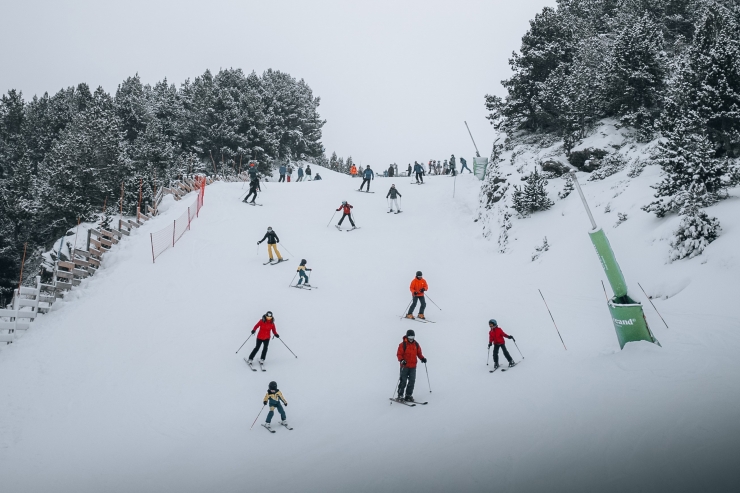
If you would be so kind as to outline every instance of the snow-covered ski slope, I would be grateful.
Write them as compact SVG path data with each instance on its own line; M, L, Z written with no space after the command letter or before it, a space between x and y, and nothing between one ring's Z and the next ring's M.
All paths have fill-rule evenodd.
M256 208L241 203L242 184L215 183L207 188L202 213L182 239L152 264L149 235L178 217L191 200L177 202L110 252L102 270L38 320L23 338L0 351L0 483L2 492L263 492L682 491L734 491L740 476L740 347L738 193L709 210L723 222L723 234L701 257L667 265L666 223L639 211L658 175L651 166L625 193L612 200L612 214L598 208L619 176L583 184L598 222L605 227L634 295L644 302L648 321L663 346L634 342L620 352L601 289L602 272L587 235L588 222L575 193L549 210L515 224L509 254L496 253L496 242L482 239L475 218L479 182L467 174L457 178L455 200L451 177L427 177L425 186L411 185L409 177L375 178L370 195L355 191L361 181L320 169L323 182L265 183ZM408 328L413 328L428 360L431 394L423 364L419 367L415 395L430 405L411 408L388 402L398 378L397 345ZM516 339L527 360L512 372L487 372L487 321L493 317ZM234 353L266 310L274 311L278 331L297 359L277 339L271 342L265 373L250 371L244 361L255 341ZM276 380L290 405L285 409L294 431L275 425L275 435L261 428L266 410L250 432L270 380ZM429 324L399 319L410 300L408 286L416 270L422 270L439 309L428 303ZM326 224L343 199L351 202L360 229L348 234ZM268 225L277 231L286 263L265 266L266 244L256 248ZM308 260L315 291L288 288L302 257ZM385 194L393 182L403 195L403 214L387 214ZM667 298L654 301L671 328L665 329L635 283ZM543 291L567 346L564 350L537 289ZM529 257L545 235L552 247L533 263ZM616 209L634 216L614 229ZM518 349L509 341L510 354L520 361Z

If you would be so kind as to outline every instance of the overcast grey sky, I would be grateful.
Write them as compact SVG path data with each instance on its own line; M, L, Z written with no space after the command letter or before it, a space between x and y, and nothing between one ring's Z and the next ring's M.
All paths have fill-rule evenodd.
M322 101L319 111L326 121L323 140L328 154L351 155L355 161L380 167L394 161L400 165L414 160L445 159L451 155L471 157L475 154L462 121L467 119L482 155L489 155L494 133L485 119L484 94L503 94L500 80L509 76L508 57L518 46L531 18L546 5L554 5L556 0L413 0L375 0L360 2L333 0L297 1L212 0L208 1L174 0L122 1L0 0L0 90L19 89L28 100L35 94L51 93L81 82L113 92L124 78L138 72L145 84L166 78L177 85L206 71L231 67L260 73L270 67L304 79Z

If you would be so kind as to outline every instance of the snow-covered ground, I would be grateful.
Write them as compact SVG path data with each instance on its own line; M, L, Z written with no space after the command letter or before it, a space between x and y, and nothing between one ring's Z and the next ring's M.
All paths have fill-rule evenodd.
M738 194L708 210L722 222L723 234L701 257L667 264L667 241L677 219L658 220L638 208L649 200L659 170L649 166L639 178L626 182L623 173L583 185L598 222L606 230L634 296L643 301L650 326L663 346L633 342L620 351L601 289L602 271L586 233L590 226L575 192L549 210L514 223L508 254L498 254L496 242L481 238L481 222L476 223L479 182L468 174L457 178L454 200L452 178L431 176L424 186L411 185L409 177L376 178L372 194L356 193L359 181L321 168L322 182L266 183L257 208L241 203L242 184L217 183L207 187L204 206L191 231L152 264L149 235L177 218L192 200L173 203L109 254L102 270L36 322L24 337L0 351L0 482L3 492L378 491L400 492L485 491L734 491L740 479L740 347ZM398 378L397 345L408 328L413 328L428 360L430 391L423 365L419 369L415 396L431 403L413 408L388 403ZM278 330L297 359L277 340L271 342L266 373L252 373L243 361L254 341L234 353L266 310L274 311ZM526 360L510 372L489 374L485 361L489 318L515 336ZM286 410L293 429L270 434L253 423L270 380L276 380L289 402ZM416 270L422 270L440 310L428 304L430 324L398 319L410 300L408 286ZM343 199L352 203L360 230L341 233L327 223ZM266 245L256 246L269 225L277 231L286 263L265 266ZM307 258L317 290L307 291L287 287L301 258ZM393 182L403 195L403 214L388 214L384 196ZM671 328L666 329L637 287L637 281L658 299L654 302ZM537 290L544 292L568 350L563 347ZM546 235L551 248L533 263L530 256ZM629 219L615 228L616 212L628 213ZM515 346L509 343L513 357L522 359Z

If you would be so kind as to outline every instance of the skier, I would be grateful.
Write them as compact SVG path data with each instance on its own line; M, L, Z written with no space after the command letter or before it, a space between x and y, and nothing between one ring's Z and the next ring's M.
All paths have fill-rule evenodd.
M281 402L287 407L288 403L280 390L279 390L275 381L271 381L268 386L268 390L263 400L263 405L267 405L269 402L270 410L267 415L266 422L263 426L272 432L271 425L271 421L274 415L275 408L277 408L281 418L280 424L290 429L287 420L286 415Z
M397 197L403 197L398 191L393 183L387 194L386 198L390 198L390 210L387 212L389 213L393 212L393 207L395 204L396 210L396 214L400 212L400 207L399 209Z
M314 181L318 181L322 180L322 179L319 173L317 173L314 179Z
M304 171L301 165L298 168L298 177L296 181L299 182L303 181L304 175Z
M248 172L250 179L250 180L255 181L253 180L258 180L257 171L257 169L254 162L251 162L249 166Z
M276 330L272 311L267 311L254 327L251 332L253 335L258 329L256 344L249 356L247 363L251 365L254 358L261 346L263 346L259 364L262 365L266 357L270 340L270 333L274 334L279 339L279 335Z
M305 281L305 286L311 286L308 284L309 280L308 275L307 277L306 271L312 271L312 269L306 267L307 261L306 259L302 259L301 263L297 270L299 274L299 280L297 284L299 286Z
M307 180L310 181L312 180L312 171L309 164L306 167L305 173L307 177Z
M426 304L424 292L429 290L427 282L423 279L421 271L417 271L416 276L412 281L410 285L410 290L412 293L412 303L405 318L414 319L413 312L416 306L417 302L420 302L420 308L418 314L418 318L425 319L424 313Z
M397 357L400 364L400 375L397 400L403 400L410 402L414 402L413 393L415 384L417 360L418 359L425 363L427 362L427 358L423 356L422 350L415 338L415 332L412 330L408 330L397 350Z
M350 174L353 178L357 176L357 169L355 165L353 164L350 168Z
M352 226L352 230L356 228L355 224L351 216L351 210L353 207L345 201L343 201L341 206L335 211L343 210L343 214L339 221L337 225L336 224L337 229L341 229L340 227L345 217L348 218Z
M268 227L265 235L262 240L257 242L258 245L267 239L268 243L268 248L269 262L273 262L273 250L278 259L278 263L283 261L282 257L280 253L277 248L277 243L280 241L277 235L270 226Z
M279 168L279 182L285 182L286 177L286 173L287 169L284 163Z
M366 182L367 184L367 192L369 192L370 186L370 181L375 179L374 178L374 173L371 169L369 165L368 165L364 171L363 174L363 180L360 188L359 191L363 191L362 190L364 186Z
M257 190L261 191L259 183L259 179L255 177L255 178L250 181L249 192L243 201L244 203L248 203L254 204L257 196ZM251 202L249 203L249 198L252 194L254 196Z
M473 172L467 167L467 163L464 157L460 157L461 167L460 173L461 173L466 169L471 173Z
M449 162L450 170L452 176L456 176L456 162L454 154L452 154Z
M489 332L489 341L488 348L494 346L493 356L494 362L494 370L499 367L498 358L499 349L501 349L505 357L509 363L509 367L512 367L516 365L506 348L504 338L507 338L515 341L514 337L505 333L498 325L496 319L491 319L489 322L490 331Z
M391 164L388 169L388 177L393 177L394 175L394 166Z
M433 161L431 159L428 164L428 174L432 174L433 165Z
M416 183L424 183L423 180L423 176L424 170L422 166L416 162L415 161L414 171L416 174Z
M407 176L411 177L412 175L412 165L409 163L408 165Z
M291 180L293 169L291 165L289 164L288 163L287 170L287 182L291 182Z

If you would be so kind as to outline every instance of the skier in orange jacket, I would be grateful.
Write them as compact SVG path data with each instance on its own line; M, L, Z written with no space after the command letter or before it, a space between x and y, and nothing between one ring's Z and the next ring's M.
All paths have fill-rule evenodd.
M412 281L410 285L410 290L412 293L412 302L405 318L414 319L413 312L416 306L417 302L420 302L420 308L418 314L418 318L425 319L424 312L426 305L424 294L425 291L428 291L428 283L423 279L421 271L417 271L416 276Z

